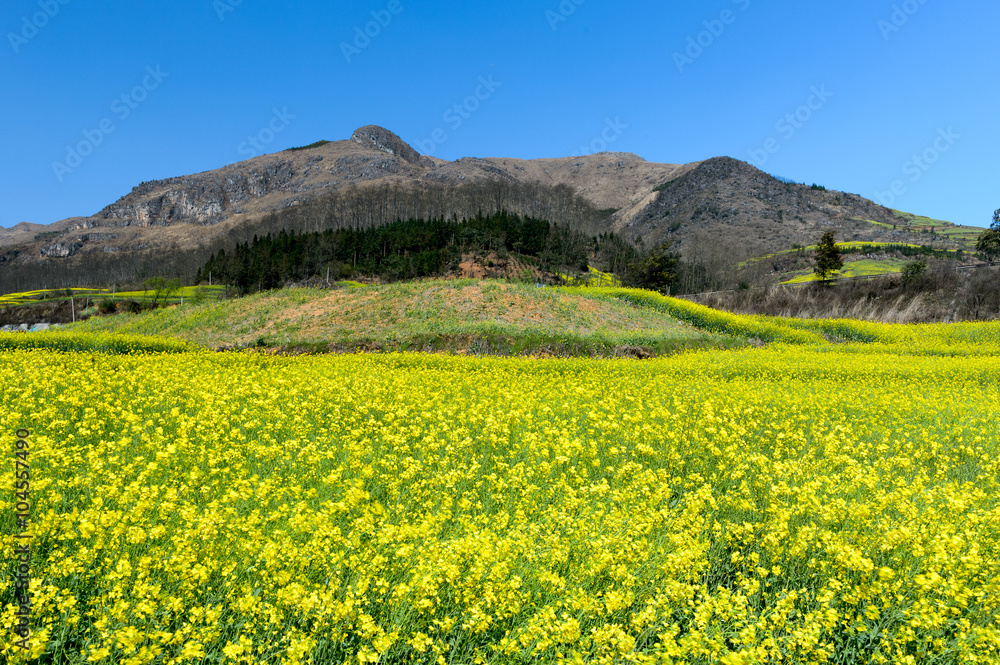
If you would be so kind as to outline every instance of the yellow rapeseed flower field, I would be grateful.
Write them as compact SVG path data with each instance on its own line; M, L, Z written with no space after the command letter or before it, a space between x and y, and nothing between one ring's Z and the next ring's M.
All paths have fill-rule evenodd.
M652 361L513 360L407 355L276 358L246 353L99 353L42 349L0 351L4 488L14 476L13 445L17 428L31 429L33 630L28 653L14 647L14 496L0 493L0 526L4 555L0 580L0 661L16 663L465 663L1000 663L1000 350L997 326L900 328L863 324L861 342L833 345L806 342L845 322L803 324L800 343L759 349L691 353Z

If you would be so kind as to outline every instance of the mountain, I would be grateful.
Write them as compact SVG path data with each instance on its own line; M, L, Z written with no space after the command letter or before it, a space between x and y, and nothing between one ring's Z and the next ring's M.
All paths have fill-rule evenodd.
M701 252L705 246L739 248L742 255L759 255L813 242L825 228L835 229L839 240L928 241L927 235L917 235L907 219L860 196L785 183L745 163L724 157L684 165L651 163L632 153L605 152L581 157L524 160L509 158L463 158L452 162L422 155L392 132L374 125L357 129L348 140L319 143L246 160L214 171L143 183L96 214L43 225L25 223L0 231L0 284L5 288L79 281L129 280L150 272L194 273L192 267L210 250L253 232L266 217L279 224L283 213L293 211L317 226L362 224L384 223L404 214L462 214L486 207L509 207L522 214L533 214L571 225L586 217L588 232L609 231L650 244L670 239L686 254ZM461 208L451 198L471 185L480 188ZM936 245L957 247L960 243L938 236ZM550 202L540 208L531 204L532 197ZM19 280L5 279L16 270Z

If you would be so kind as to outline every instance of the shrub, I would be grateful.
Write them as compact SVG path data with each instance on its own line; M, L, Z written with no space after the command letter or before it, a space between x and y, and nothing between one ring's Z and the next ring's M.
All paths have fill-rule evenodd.
M98 310L99 314L104 315L111 315L116 313L117 309L116 303L110 299L102 299L98 304Z
M523 283L535 283L535 274L533 270L527 269L523 269L518 272L516 280Z
M830 275L840 270L843 266L843 262L842 255L834 240L834 235L832 231L827 231L823 235L815 251L816 264L813 272L822 280L827 280Z
M910 283L916 280L926 272L927 264L922 261L913 261L906 263L902 269L902 278L904 283Z

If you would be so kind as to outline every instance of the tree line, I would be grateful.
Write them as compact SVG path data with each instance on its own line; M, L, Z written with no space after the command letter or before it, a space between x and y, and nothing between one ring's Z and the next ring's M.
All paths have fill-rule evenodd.
M456 185L443 183L425 182L416 185L408 182L355 185L323 195L311 201L268 214L254 225L234 228L229 235L230 240L247 241L254 235L276 234L281 231L318 232L329 229L378 227L398 220L419 219L470 219L478 215L488 216L505 211L525 217L548 220L554 224L594 236L607 230L609 217L615 210L600 210L567 185L549 185L497 179Z
M533 258L543 272L585 271L593 261L608 270L633 264L641 253L625 240L610 233L593 236L544 220L501 211L490 215L477 215L469 219L407 219L376 227L331 229L318 232L301 232L282 230L239 243L228 252L224 249L212 255L196 275L196 282L206 281L211 274L213 281L231 285L241 294L270 289L316 277L335 279L377 278L383 281L394 281L441 275L457 269L464 253L494 253L502 259L511 254Z
M991 262L997 261L1000 257L1000 208L994 212L992 223L990 227L980 235L977 241L976 250L983 254L986 259Z
M18 292L44 288L65 288L79 286L137 285L151 277L179 278L185 284L192 284L199 270L212 255L224 249L231 252L238 244L250 242L254 236L277 235L281 231L301 233L352 228L372 228L407 219L471 218L481 214L487 216L504 211L535 219L545 219L562 227L590 235L598 235L608 230L607 220L614 211L598 209L567 185L549 185L497 179L456 185L432 182L353 185L271 213L208 238L196 246L180 247L176 245L97 252L84 249L71 257L23 260L21 248L8 248L0 253L0 292Z

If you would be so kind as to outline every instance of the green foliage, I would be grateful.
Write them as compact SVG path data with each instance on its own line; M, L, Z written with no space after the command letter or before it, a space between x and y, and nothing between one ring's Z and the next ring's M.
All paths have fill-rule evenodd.
M814 184L811 185L810 189L814 191L827 191L827 187L820 185L814 183Z
M826 280L833 273L839 270L843 267L843 257L841 251L837 246L832 231L827 231L823 235L815 251L815 256L816 264L813 272L821 279Z
M305 146L289 148L288 151L297 151L306 150L323 146L331 143L331 141L325 140L321 140Z
M530 269L523 269L517 273L516 281L527 284L535 282L535 273Z
M632 260L637 252L628 243L610 233L594 238L547 221L502 212L465 220L412 219L372 228L341 229L299 234L282 231L273 236L255 237L252 242L238 245L228 253L223 250L211 257L201 271L202 275L212 272L219 280L232 285L242 294L278 288L285 283L326 276L340 280L363 276L379 277L383 281L395 281L440 275L457 263L463 253L485 252L512 253L536 259L543 270L556 270L564 267L577 268L586 266L592 252L610 263Z
M959 252L945 249L937 249L927 245L917 245L897 243L873 243L869 245L859 244L844 244L838 246L843 255L860 254L868 254L876 250L880 253L892 254L896 253L904 257L929 257L947 259L954 259Z
M976 246L976 250L984 255L987 260L992 262L1000 258L1000 208L994 214L993 221L990 227L979 236Z
M912 261L905 264L901 272L903 281L907 283L913 282L926 272L927 266L926 262L922 261Z
M143 283L144 287L154 291L153 300L155 304L166 304L170 297L174 294L180 291L181 285L179 278L168 279L157 276L148 279Z
M630 266L626 280L628 285L667 294L677 281L680 256L670 251L672 243L666 242L653 247L646 259L637 261Z
M495 355L523 355L542 352L548 355L613 357L627 347L641 347L655 356L690 349L742 346L742 340L702 331L680 322L666 313L637 307L603 296L597 288L538 288L532 283L516 283L487 280L460 279L394 283L360 287L331 302L327 289L298 288L272 291L196 306L157 309L138 316L92 317L70 329L81 332L109 332L133 335L178 337L209 348L254 348L262 337L267 347L292 352L322 353L340 351L440 351Z
M98 304L98 312L103 315L108 315L116 313L116 304L110 299L105 298L101 300Z
M654 187L653 192L660 192L666 190L674 184L675 180L671 180Z

